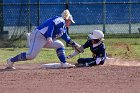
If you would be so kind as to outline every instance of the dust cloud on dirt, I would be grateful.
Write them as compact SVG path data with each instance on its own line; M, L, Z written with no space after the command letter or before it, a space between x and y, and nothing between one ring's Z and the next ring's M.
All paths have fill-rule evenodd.
M125 59L115 58L108 58L106 61L105 65L112 65L125 66L140 66L140 61L136 60Z

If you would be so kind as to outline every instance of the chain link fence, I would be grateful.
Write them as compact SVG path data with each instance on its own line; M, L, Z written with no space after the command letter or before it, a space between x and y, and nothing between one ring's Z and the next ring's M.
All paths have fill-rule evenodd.
M89 33L95 29L98 29L103 31L104 33L109 34L125 33L126 34L140 33L140 4L139 0L132 0L134 1L128 0L2 0L0 6L0 23L1 21L0 30L0 37L2 38L6 38L7 33L8 34L7 38L9 39L13 38L13 40L16 40L26 35L25 34L25 33L30 32L37 26L49 18L57 15L60 16L63 10L67 8L69 9L76 23L71 25L70 30L69 28L69 33Z

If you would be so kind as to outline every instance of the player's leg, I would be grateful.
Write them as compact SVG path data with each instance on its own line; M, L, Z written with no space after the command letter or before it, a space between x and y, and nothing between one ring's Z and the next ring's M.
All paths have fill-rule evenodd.
M31 60L31 59L35 58L45 44L46 42L46 40L39 31L36 30L32 32L30 38L30 47L27 53L25 52L19 54L14 57L8 59L7 62L7 63L9 67L13 67L14 62L21 61Z
M77 66L92 66L96 65L95 59L93 58L80 58L77 60L78 64Z
M26 59L29 60L31 60L35 58L44 46L46 43L46 38L38 31L34 31L36 32L32 32L35 34L31 35L30 42L31 42L30 47L26 55Z
M56 50L56 53L59 59L63 65L67 67L71 66L75 66L67 63L66 62L65 48L64 45L60 40L54 40L53 43L52 43L49 45L44 46L47 48L52 48Z
M66 62L65 49L64 44L59 40L52 40L54 41L50 44L45 46L45 48L50 48L55 49L58 57L61 62L65 63Z

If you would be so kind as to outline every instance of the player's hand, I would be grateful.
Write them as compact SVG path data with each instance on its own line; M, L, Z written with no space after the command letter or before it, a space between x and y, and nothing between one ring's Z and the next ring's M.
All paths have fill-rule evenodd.
M83 53L84 51L84 50L83 46L79 45L76 45L73 47L75 51L79 53Z
M51 44L53 41L51 37L48 37L47 40L47 44Z
M69 55L65 58L69 59L73 57L72 55Z
M74 47L74 50L80 53L83 53L84 52L84 48L79 44L78 43L73 41L74 40L70 40L69 44L72 45L73 49Z
M72 54L69 55L65 58L69 59L79 54L81 52L79 52L75 50Z

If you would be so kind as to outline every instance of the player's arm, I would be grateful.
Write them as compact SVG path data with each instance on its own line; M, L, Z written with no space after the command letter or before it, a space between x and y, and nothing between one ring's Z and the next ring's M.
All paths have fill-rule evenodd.
M105 61L106 57L106 51L104 47L99 50L100 52L101 53L97 55L96 64L99 64L101 61Z
M81 49L81 45L74 41L69 37L67 33L64 33L61 37L64 41L71 45L74 49L75 50L80 53L84 51L82 50Z
M84 52L84 50L83 46L78 47L80 48L74 49L74 52L66 57L68 58L66 59L69 59L79 54Z
M45 33L47 37L47 43L49 44L53 42L52 37L52 36L54 29L54 23L52 22L48 25L48 29L47 33Z
M79 53L83 53L85 48L88 48L90 46L91 42L89 40L88 41L86 41L86 43L84 45L82 45L78 49L75 49L75 51L73 53L67 56L68 59L69 59L79 54ZM78 51L78 50L80 50ZM79 51L81 51L79 52Z
M61 37L64 41L71 45L75 51L74 54L73 53L71 57L74 56L78 55L79 53L84 52L84 50L81 46L81 45L71 39L68 35L66 31L65 29L65 32Z
M66 30L66 28L67 27L63 26L63 31L64 29L63 33L64 32L62 36L61 37L64 41L68 43L70 40L71 39L68 34Z
M79 54L80 52L77 51L76 46L75 46L75 49L74 46L75 45L77 45L76 44L68 35L67 33L64 33L61 37L64 41L71 45L74 49L76 51L73 52L73 53L67 56L67 59L69 59Z
M106 54L105 45L104 44L97 50L98 52L96 55L96 60L89 63L87 64L90 66L91 66L96 63L96 65L100 64L104 64L104 62L106 58Z
M84 49L90 47L91 44L92 46L92 44L91 40L87 40L83 46Z

